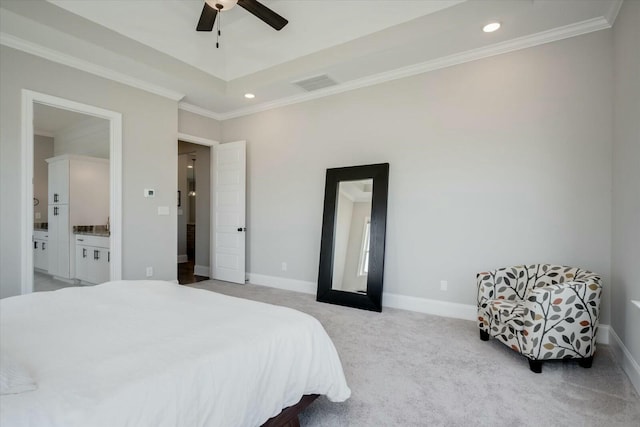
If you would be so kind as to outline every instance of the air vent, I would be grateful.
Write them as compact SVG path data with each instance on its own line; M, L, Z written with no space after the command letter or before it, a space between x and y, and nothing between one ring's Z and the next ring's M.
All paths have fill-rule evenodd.
M338 83L325 74L304 79L292 82L294 84L306 91L309 92L321 89L328 87L337 85Z

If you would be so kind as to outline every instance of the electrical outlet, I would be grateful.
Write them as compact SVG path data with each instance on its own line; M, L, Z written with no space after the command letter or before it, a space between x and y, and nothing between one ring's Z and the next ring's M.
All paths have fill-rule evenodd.
M443 291L447 291L448 286L448 282L445 280L441 280L440 283L440 290Z
M282 262L281 265L281 270L283 271L287 271L287 264L286 262Z
M153 275L153 267L147 267L146 270L146 277L152 277Z

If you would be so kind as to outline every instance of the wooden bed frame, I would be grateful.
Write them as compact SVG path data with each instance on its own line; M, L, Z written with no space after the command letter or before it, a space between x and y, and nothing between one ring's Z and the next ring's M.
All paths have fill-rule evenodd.
M266 421L261 427L300 427L298 415L301 412L315 400L320 395L314 394L310 395L304 395L299 402L292 406L286 408L281 411L282 412Z

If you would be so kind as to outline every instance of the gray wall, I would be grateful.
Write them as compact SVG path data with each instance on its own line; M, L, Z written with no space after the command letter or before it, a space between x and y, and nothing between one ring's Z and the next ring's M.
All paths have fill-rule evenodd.
M54 139L51 137L36 135L34 137L34 162L33 166L34 174L33 179L34 197L39 200L39 204L34 207L34 222L48 222L48 164L45 160L54 156ZM36 213L40 213L40 219L36 218ZM19 183L19 180L14 181Z
M200 137L220 142L221 140L221 123L217 120L182 110L178 110L178 126L179 132L184 133L188 135Z
M640 272L638 268L640 257L640 50L638 46L640 39L640 1L624 1L613 30L615 83L614 113L613 180L613 194L612 291L612 311L611 326L623 342L635 360L640 363L640 308L632 305L629 300L640 300Z
M328 97L223 122L223 141L247 139L248 209L248 272L313 282L317 281L325 173L327 168L389 161L390 165L385 281L385 292L475 305L476 272L519 263L548 262L580 266L600 273L609 284L611 252L611 168L612 102L611 31L606 30ZM602 323L609 323L609 286L605 287ZM449 280L449 291L439 291L439 280ZM279 271L282 261L288 262L288 272Z
M21 278L20 192L21 166L20 148L21 102L21 89L26 88L119 112L123 114L123 277L129 279L145 278L145 267L153 266L155 278L174 280L176 276L176 211L177 149L176 138L178 127L177 106L176 102L8 48L0 46L0 123L0 218L0 297L19 294ZM170 216L157 216L157 206L170 206ZM143 198L143 188L155 188L156 198Z

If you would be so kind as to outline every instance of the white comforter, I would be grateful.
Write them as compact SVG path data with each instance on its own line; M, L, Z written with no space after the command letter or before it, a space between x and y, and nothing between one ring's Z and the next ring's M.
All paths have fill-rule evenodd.
M66 289L4 299L0 303L0 348L24 364L39 385L37 391L0 396L0 426L33 426L96 427L139 426L257 426L299 400L303 394L324 394L332 401L345 401L350 395L335 347L319 322L313 317L291 309L230 297L219 294L158 281L119 281L91 287Z

